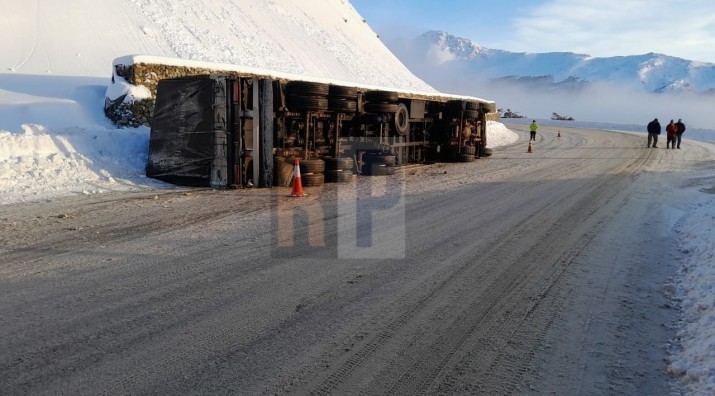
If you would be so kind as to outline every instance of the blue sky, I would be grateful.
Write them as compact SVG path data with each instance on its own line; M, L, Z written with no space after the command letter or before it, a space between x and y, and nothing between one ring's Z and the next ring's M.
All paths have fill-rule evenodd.
M544 52L561 51L581 53L600 57L609 56L632 55L655 52L687 59L715 63L715 2L708 0L543 0L524 1L503 0L349 0L352 4L384 41L414 37L428 30L439 30L472 40L486 47L521 52Z

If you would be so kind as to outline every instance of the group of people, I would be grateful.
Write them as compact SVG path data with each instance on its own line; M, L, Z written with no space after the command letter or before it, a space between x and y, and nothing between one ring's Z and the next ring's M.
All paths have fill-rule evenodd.
M686 129L685 125L680 118L676 123L672 118L665 129L667 139L666 148L671 149L680 149L682 136ZM658 137L661 132L661 125L656 117L654 120L648 123L647 128L648 135L647 138L647 147L657 148ZM529 127L530 131L530 141L535 141L538 127L535 120L533 120Z
M685 125L680 118L676 123L671 119L665 129L667 139L666 148L675 149L680 149L682 136L686 129ZM661 126L657 118L647 124L647 130L648 134L647 141L647 147L657 148L658 137L661 132Z

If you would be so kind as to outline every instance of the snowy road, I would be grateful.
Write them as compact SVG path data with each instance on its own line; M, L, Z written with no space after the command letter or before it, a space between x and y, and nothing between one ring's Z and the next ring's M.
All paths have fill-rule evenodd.
M542 126L533 153L526 153L526 126L518 127L520 142L496 149L493 157L463 164L442 164L410 169L394 177L395 185L404 187L405 222L394 226L403 233L386 236L405 258L367 259L345 257L337 246L343 196L333 188L309 189L306 199L287 198L289 189L238 191L182 190L100 195L0 206L0 389L11 394L201 394L212 393L416 394L420 393L503 394L668 394L664 345L673 335L669 326L677 317L662 293L662 286L675 272L677 257L671 232L673 210L664 210L679 198L679 190L711 155L707 145L690 141L685 150L646 149L644 136ZM313 205L323 216L298 216L290 236L299 246L284 246L282 215Z

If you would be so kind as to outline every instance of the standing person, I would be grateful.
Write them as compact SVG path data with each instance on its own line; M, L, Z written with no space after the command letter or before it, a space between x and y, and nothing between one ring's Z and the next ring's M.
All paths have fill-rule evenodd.
M538 128L538 125L537 125L535 120L534 119L530 125L530 142L531 140L535 141L536 139L536 132Z
M647 141L647 147L651 147L651 141L653 148L657 148L657 144L658 136L661 131L661 126L657 118L656 118L648 124L647 127L648 136Z
M677 149L680 149L681 139L682 139L682 135L686 129L685 125L682 121L682 119L679 119L677 123L675 124L677 128L676 137Z
M666 135L667 139L666 148L675 149L676 141L676 134L678 130L678 128L672 119L671 119L669 124L666 127Z

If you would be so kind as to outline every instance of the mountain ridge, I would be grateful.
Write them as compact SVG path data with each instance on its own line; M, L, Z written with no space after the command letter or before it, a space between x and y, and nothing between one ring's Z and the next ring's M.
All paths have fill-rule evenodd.
M628 87L636 91L660 93L665 92L687 92L715 94L715 64L689 60L652 52L644 54L608 57L598 57L570 52L549 52L545 53L513 52L485 47L470 39L459 37L443 31L431 30L407 42L392 45L391 49L409 68L416 70L418 75L427 73L426 68L441 68L450 73L461 72L465 77L514 84L532 84L537 77L540 81L539 87L553 89L567 87L571 90L593 83L609 83Z

